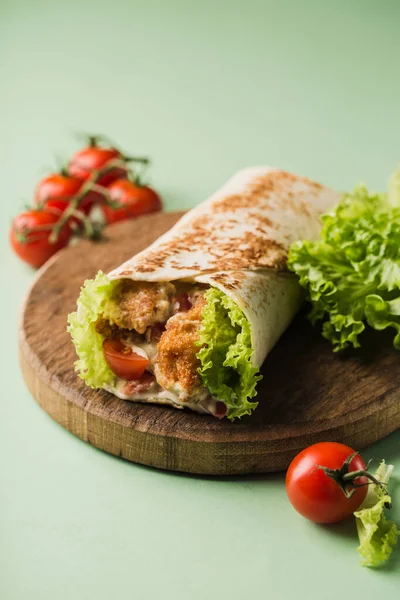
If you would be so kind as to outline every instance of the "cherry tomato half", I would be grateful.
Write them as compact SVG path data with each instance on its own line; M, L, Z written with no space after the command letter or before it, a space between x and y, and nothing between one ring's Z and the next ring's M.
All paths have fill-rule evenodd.
M288 469L286 476L286 491L289 499L293 506L302 516L316 523L332 523L340 521L349 516L362 504L367 492L367 486L353 488L354 490L351 497L347 497L337 481L327 474L322 467L335 470L341 468L348 457L354 454L354 450L348 446L333 442L322 442L310 446L298 454L293 460ZM349 471L365 470L367 465L359 455L355 455L349 465ZM368 479L364 477L359 477L353 480L356 485L368 483Z
M46 209L57 210L62 213L69 205L69 202L79 193L84 182L82 179L62 173L54 173L41 180L36 188L34 200L35 205L40 206ZM78 210L82 211L87 216L95 204L101 201L101 195L94 191L90 191L84 197L79 205Z
M121 341L117 339L105 339L103 343L103 354L108 365L113 372L118 377L127 381L130 381L138 379L142 376L149 363L148 359L134 352L131 347L125 344Z
M162 209L161 199L155 191L147 186L142 186L125 178L122 178L115 181L108 186L108 191L112 200L122 205L120 208L113 208L109 206L104 206L104 211L106 219L109 224L119 221L132 218L140 215L157 211Z
M84 180L88 179L94 170L98 170L104 167L111 161L118 159L122 162L123 158L121 152L114 148L105 148L94 145L82 149L74 154L71 159L68 167L68 171L71 176ZM107 186L117 179L125 176L128 168L122 165L120 166L111 168L108 172L100 176L97 182L100 185Z
M16 254L23 260L34 267L40 267L54 254L59 250L68 244L71 234L71 228L66 224L61 230L55 243L50 243L49 238L52 232L52 228L58 222L60 215L42 210L31 210L20 214L14 218L9 235L11 245Z

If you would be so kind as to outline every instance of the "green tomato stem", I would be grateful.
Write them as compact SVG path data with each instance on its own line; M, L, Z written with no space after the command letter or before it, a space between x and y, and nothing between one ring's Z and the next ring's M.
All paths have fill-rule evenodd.
M49 238L49 243L54 244L57 242L60 232L74 214L76 214L83 199L90 193L95 191L101 194L106 200L106 202L112 202L108 192L105 188L97 184L99 178L116 167L121 165L122 161L120 159L116 159L108 162L104 167L94 171L93 172L84 184L77 195L72 199L58 221L55 225ZM82 217L79 217L82 221L84 225L86 234L91 238L93 234L93 228L88 218L81 213Z
M386 492L386 486L375 478L372 474L367 471L368 467L366 469L361 469L353 471L349 471L350 464L353 459L359 452L353 452L344 462L340 469L333 469L322 466L317 466L324 471L326 475L335 481L340 487L347 498L351 498L354 493L356 488L373 483L381 487ZM365 477L369 480L368 483L359 484L354 481L361 477ZM368 466L369 466L370 462L369 460Z

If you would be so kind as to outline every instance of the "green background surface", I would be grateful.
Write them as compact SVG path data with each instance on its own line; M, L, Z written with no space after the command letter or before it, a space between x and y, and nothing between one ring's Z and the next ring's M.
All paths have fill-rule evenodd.
M339 597L394 600L400 596L400 553L387 569L377 572L359 567L354 529L350 524L327 528L312 525L296 515L286 500L282 475L226 480L188 477L161 472L123 462L89 447L62 429L40 410L25 388L18 366L16 333L19 304L32 278L32 272L9 253L6 238L9 220L57 154L64 157L77 147L74 131L106 132L131 152L146 153L153 157L152 182L163 194L168 209L189 207L204 199L239 168L256 164L271 164L309 176L338 189L347 189L360 180L377 189L384 189L388 176L400 159L399 111L400 3L396 1L270 1L182 2L74 0L57 2L1 0L0 5L0 33L1 297L0 512L0 600L69 600L119 598L158 599L335 599ZM365 451L366 457L385 457L400 469L400 435L399 431ZM394 491L394 516L400 521L400 485Z

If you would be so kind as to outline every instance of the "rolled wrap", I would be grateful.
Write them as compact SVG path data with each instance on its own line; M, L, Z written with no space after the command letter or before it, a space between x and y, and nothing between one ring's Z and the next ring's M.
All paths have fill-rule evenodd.
M318 238L321 230L321 215L339 201L338 193L306 178L270 167L251 167L238 172L226 184L207 200L183 216L174 227L147 248L109 273L109 278L114 280L126 278L138 281L156 282L180 280L203 283L218 288L237 303L250 323L253 349L253 366L260 367L268 354L294 317L302 301L302 293L295 275L287 271L286 263L291 243L298 240L313 240Z

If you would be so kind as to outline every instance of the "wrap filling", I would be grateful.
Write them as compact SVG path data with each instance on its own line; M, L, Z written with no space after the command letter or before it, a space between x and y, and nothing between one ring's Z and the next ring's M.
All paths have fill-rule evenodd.
M257 368L253 366L250 324L237 304L223 292L207 285L177 281L151 283L127 279L111 280L100 271L95 279L87 281L81 291L77 312L70 314L68 330L71 334L79 357L75 367L88 386L108 390L122 399L148 402L155 401L214 415L219 418L226 417L233 419L250 413L258 404L250 401L256 394L256 385L260 378Z

